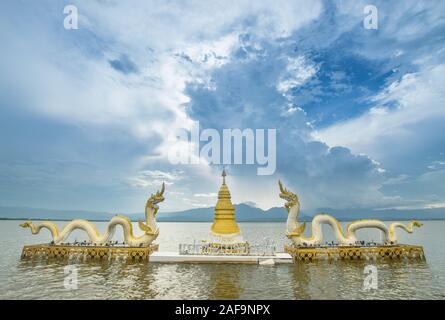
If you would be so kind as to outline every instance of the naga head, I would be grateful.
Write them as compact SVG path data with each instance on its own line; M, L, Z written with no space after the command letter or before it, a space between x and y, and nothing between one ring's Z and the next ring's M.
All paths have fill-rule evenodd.
M285 207L288 211L289 213L290 208L296 205L300 206L299 200L297 195L287 190L279 180L279 184L280 192L279 197L285 200L286 200Z
M20 227L25 228L30 228L32 227L32 223L31 221L27 221L19 225Z
M166 184L162 183L161 189L154 194L151 194L150 198L148 199L146 204L146 208L154 209L154 214L155 216L157 212L159 208L159 206L157 204L164 201L165 199L163 195L165 190L165 185Z
M423 223L421 223L415 220L411 221L412 228L413 227L417 227L419 228L423 226Z

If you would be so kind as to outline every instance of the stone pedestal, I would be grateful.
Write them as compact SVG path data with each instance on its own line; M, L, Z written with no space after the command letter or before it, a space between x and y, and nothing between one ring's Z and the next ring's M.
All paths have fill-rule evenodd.
M326 260L330 261L335 260L367 260L390 259L417 259L424 260L425 258L422 246L408 245L378 246L368 246L364 247L358 246L337 246L327 247L323 246L315 247L307 247L290 245L286 245L283 250L292 256L294 263L315 261L320 260Z
M148 247L104 246L88 246L66 245L37 244L39 245L28 245L23 247L21 258L25 258L66 259L73 257L78 257L86 259L101 259L105 260L114 259L135 260L148 261L151 254L158 250L159 244L152 244Z

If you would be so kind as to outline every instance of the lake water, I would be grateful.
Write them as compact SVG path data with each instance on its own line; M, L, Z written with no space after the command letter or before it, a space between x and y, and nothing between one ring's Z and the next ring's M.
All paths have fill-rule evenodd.
M29 229L23 229L18 226L21 221L0 221L0 299L7 299L445 299L445 221L424 221L424 226L410 235L399 229L400 242L423 245L427 261L388 261L384 262L352 261L323 262L289 265L263 266L255 265L211 264L172 264L105 262L96 261L76 263L78 274L78 288L74 290L65 289L64 282L65 276L64 267L74 262L64 261L20 260L22 245L50 242L49 232L45 230L38 235L32 235ZM160 244L160 251L177 251L179 243L192 243L206 238L211 223L159 223L161 233L156 242ZM288 242L284 235L284 223L240 223L244 238L252 244L264 243L268 239L275 242L278 251L282 251L283 245ZM365 278L364 267L370 264L376 265L378 272L378 289L365 292L363 284ZM360 231L358 235L367 240L379 240L377 231ZM69 240L85 240L81 231L76 231ZM324 227L323 231L332 239L329 227ZM123 239L119 228L116 233L116 239ZM99 222L99 229L104 231L106 223ZM58 222L59 227L67 222Z

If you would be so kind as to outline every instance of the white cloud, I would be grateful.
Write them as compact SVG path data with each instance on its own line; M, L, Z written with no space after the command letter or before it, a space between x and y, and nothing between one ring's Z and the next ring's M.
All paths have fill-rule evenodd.
M399 81L394 82L371 100L378 105L360 116L343 122L337 123L313 133L314 138L324 142L331 146L344 145L357 153L365 153L378 159L384 153L390 153L385 142L390 140L405 146L416 133L411 126L415 125L429 119L445 117L445 91L442 86L445 81L445 65L438 65L424 70L418 73L407 74ZM382 105L390 105L395 103L396 107L382 107ZM436 132L431 134L440 134Z
M232 30L239 30L251 27L252 31L265 36L281 37L289 34L318 16L321 10L321 1L315 1L308 2L301 0L291 1L279 0L253 1L245 0L204 1L171 2L159 1L140 1L103 3L93 2L88 1L77 1L80 12L85 11L94 30L101 35L114 33L114 38L119 42L128 46L141 48L140 44L149 41L153 47L162 51L175 50L179 47L184 47L193 42L205 42L210 39L216 39ZM247 19L254 21L251 26L244 24Z
M248 31L257 33L261 36L278 37L290 33L318 16L322 6L316 0L309 4L303 1L268 1L254 2L248 1L174 2L142 1L120 2L96 2L79 0L74 2L81 15L79 30L70 31L54 29L54 24L64 16L50 15L37 22L31 19L25 24L13 28L14 20L4 19L1 30L15 30L21 34L1 34L8 42L1 64L5 79L5 88L12 92L19 91L26 100L23 104L32 111L60 121L82 126L110 126L130 132L137 139L143 140L160 138L156 151L165 157L168 146L166 139L169 131L190 127L191 121L183 106L190 99L183 93L187 83L193 81L207 81L205 71L222 65L230 54L238 40L238 34ZM123 53L132 59L139 70L138 74L124 75L111 68L108 60L113 59ZM179 60L177 55L183 53L188 55L197 63L191 66ZM256 16L255 25L246 25L245 20ZM28 49L23 48L23 43L27 43ZM17 61L20 66L10 61Z
M165 183L167 185L172 185L176 182L182 179L182 171L166 172L158 170L146 170L138 173L137 177L129 178L128 180L129 184L134 187L141 188L145 188L153 186L161 186L162 183Z
M416 73L407 74L398 81L394 82L371 99L375 106L361 116L333 125L313 133L313 137L326 143L331 146L339 145L348 147L355 153L363 153L378 161L377 166L387 178L381 185L380 190L383 194L399 195L393 198L391 207L400 209L407 208L425 208L432 207L437 203L443 202L443 189L441 180L443 176L443 156L440 152L443 145L443 141L445 114L445 91L442 84L445 80L445 64L429 66Z
M295 87L303 85L304 83L316 74L317 70L316 66L307 62L303 55L295 58L287 58L288 62L285 74L283 74L277 85L277 90L285 96L288 92L288 91Z
M445 202L439 202L435 203L431 203L426 205L425 208L431 209L444 208L445 208Z
M191 128L191 119L185 108L190 99L185 90L191 81L208 90L216 90L216 85L210 77L212 71L228 65L236 48L250 46L251 59L270 48L267 43L283 44L281 37L289 35L305 24L317 18L321 10L320 1L201 1L179 2L144 1L74 1L81 14L80 28L77 32L58 31L54 27L62 17L49 9L41 19L27 19L22 10L18 10L19 17L3 13L0 22L0 34L6 44L0 65L3 75L0 79L3 95L8 91L19 97L21 101L4 106L24 106L33 113L82 128L87 127L108 132L104 138L113 141L125 132L146 146L146 156L141 159L128 158L128 168L120 172L120 179L137 188L157 188L164 180L169 186L169 206L179 209L189 206L206 206L214 201L207 190L217 191L220 181L217 173L206 165L189 167L179 173L165 161L168 148L167 133L182 128ZM230 119L215 112L217 123L225 121L236 126L255 120L268 124L292 127L286 139L290 139L284 169L294 174L282 174L296 186L303 185L304 202L313 206L341 203L347 205L372 204L379 200L397 203L398 197L383 197L379 189L384 183L385 163L379 156L394 153L396 146L417 135L410 127L425 119L444 116L443 100L444 67L440 66L409 75L391 85L373 100L375 107L357 118L320 130L316 137L332 146L339 145L350 147L355 154L364 153L380 161L383 165L365 156L356 156L340 150L325 149L319 144L308 146L306 136L313 128L296 105L283 103L276 96L284 99L292 88L303 85L316 74L317 68L301 56L289 58L285 52L280 61L271 59L277 68L262 69L254 63L240 75L259 75L263 77L246 79L240 97L248 96ZM267 178L233 177L233 201L255 201L263 208L282 204L276 193L276 176ZM363 0L336 4L341 22L333 25L332 30L324 31L324 42L314 35L314 41L323 46L356 27L363 17ZM402 25L404 12L421 13L425 4L403 5L391 20L382 9L382 27L398 40L411 39L429 28L416 24L409 28L406 22ZM110 66L109 62L124 54L133 62L139 71L125 75ZM426 21L435 26L441 10L428 10ZM379 45L363 53L374 58L384 51ZM390 48L395 56L407 56L410 50L402 48ZM227 72L232 73L250 61L241 59ZM255 41L240 43L238 37L249 33ZM270 100L262 92L268 89L280 92ZM331 80L340 81L345 76L340 73L331 73ZM268 121L274 107L280 122ZM278 82L275 76L265 77L271 69L281 75ZM214 107L203 101L204 109ZM222 98L224 112L228 102ZM259 103L264 103L265 109L257 108ZM338 183L346 187L331 188ZM127 180L121 179L122 175L132 177ZM339 90L343 84L334 82ZM358 194L353 200L349 194ZM288 67L282 71L282 63Z
M217 197L217 193L195 193L194 196L197 197L212 198L213 198Z
M445 161L439 161L437 160L432 162L430 163L432 164L428 165L428 169L434 170L443 168L445 165Z

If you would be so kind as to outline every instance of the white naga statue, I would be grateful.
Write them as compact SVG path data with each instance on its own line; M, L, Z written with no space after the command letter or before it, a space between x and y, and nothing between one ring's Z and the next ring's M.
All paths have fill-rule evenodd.
M297 195L285 189L279 180L280 198L286 200L285 207L288 212L288 216L286 228L286 236L291 239L294 244L298 246L303 245L319 245L323 242L322 224L327 224L332 227L336 241L341 245L353 245L357 243L356 230L366 228L376 228L382 232L383 236L383 242L386 244L395 244L399 242L396 233L396 228L404 229L407 233L412 233L414 227L420 227L423 225L416 221L412 221L406 225L399 222L391 223L388 228L381 220L368 219L360 220L349 223L346 228L346 233L344 233L340 224L334 217L326 214L320 214L315 216L312 221L312 235L309 237L305 237L304 234L306 223L298 224L298 217L300 210L300 203Z
M159 233L159 229L156 223L156 215L159 208L157 204L165 200L163 196L165 188L164 182L160 191L151 195L146 204L145 211L145 215L146 223L138 221L140 229L145 233L140 236L134 236L131 220L127 216L115 215L110 221L105 232L100 234L95 225L89 221L77 219L70 222L60 231L54 222L48 221L40 223L34 223L30 221L25 222L19 226L25 228L30 227L32 234L38 234L42 228L48 229L52 235L54 244L61 244L71 233L74 229L80 229L85 231L93 244L98 246L105 245L110 241L114 234L117 225L121 225L124 233L124 241L126 245L141 247L149 246L157 237Z

